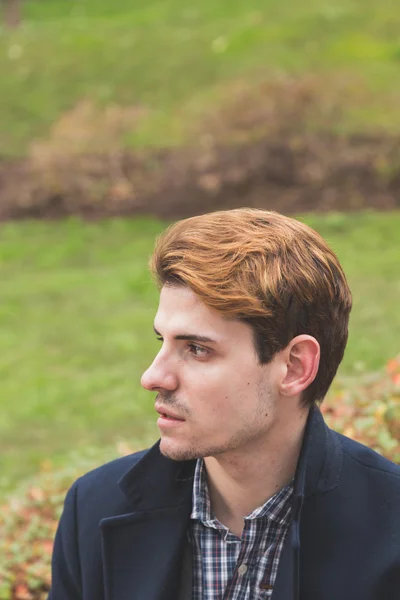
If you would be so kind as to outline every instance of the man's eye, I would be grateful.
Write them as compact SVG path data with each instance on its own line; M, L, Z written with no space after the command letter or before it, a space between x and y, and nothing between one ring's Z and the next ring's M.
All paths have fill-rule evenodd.
M194 356L202 357L207 356L209 353L210 352L206 349L199 346L195 344L189 344L188 346L192 354L196 355Z
M163 338L159 336L156 337L157 340L162 342L163 340Z

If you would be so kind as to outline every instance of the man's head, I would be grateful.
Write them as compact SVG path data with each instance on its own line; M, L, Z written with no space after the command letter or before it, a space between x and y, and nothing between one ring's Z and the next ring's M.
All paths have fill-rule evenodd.
M261 416L271 412L277 392L287 394L281 384L301 380L301 387L290 387L289 394L298 395L303 405L310 405L323 399L342 359L348 336L348 320L351 307L351 295L343 272L335 255L317 233L302 223L273 212L253 209L239 209L212 213L180 221L168 228L159 238L151 262L151 268L161 290L160 307L154 324L164 340L164 345L152 366L143 376L143 386L158 391L164 407L168 404L182 410L177 416L185 417L195 390L189 387L196 384L198 393L214 394L215 419L230 419L229 415L242 421L244 428L231 427L231 438L223 439L214 432L215 448L207 441L210 450L221 451L228 446L232 447L256 432ZM188 355L175 354L176 362L172 359L172 346L195 341L193 335L219 339L214 346L216 358L192 355L197 371L183 368ZM218 390L206 387L218 375L224 379ZM195 448L201 446L201 439L192 439L189 453L196 454ZM183 335L192 334L191 340L176 339L176 335ZM284 373L283 365L290 364L293 370ZM224 389L229 402L224 413ZM157 378L157 368L161 366L162 378ZM202 382L192 379L195 373L202 378ZM235 402L231 397L237 389ZM187 385L186 393L181 384Z

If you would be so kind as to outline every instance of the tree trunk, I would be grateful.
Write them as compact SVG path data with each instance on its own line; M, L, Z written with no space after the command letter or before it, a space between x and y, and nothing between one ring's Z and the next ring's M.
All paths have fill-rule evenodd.
M9 28L17 28L21 21L21 0L2 0L3 5L4 19L5 26Z

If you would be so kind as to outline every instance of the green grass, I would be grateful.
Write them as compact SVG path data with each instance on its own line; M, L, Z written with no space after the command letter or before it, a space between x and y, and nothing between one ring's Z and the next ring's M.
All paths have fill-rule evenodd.
M25 0L23 25L16 31L0 30L0 158L25 155L33 141L48 136L53 124L66 112L87 99L100 109L88 127L102 129L102 108L111 105L145 108L137 122L125 116L118 143L138 148L198 142L194 136L204 116L224 105L239 80L251 89L257 82L286 76L315 78L312 91L341 105L342 113L334 123L317 117L314 122L334 131L370 131L399 132L400 79L399 0L343 0L340 4L327 0L282 1L274 0L233 0L228 2L169 0L113 0ZM31 473L49 456L58 465L66 462L72 448L83 454L88 447L106 448L123 438L136 447L147 444L156 437L151 397L139 388L139 378L157 347L150 330L158 296L147 274L146 263L161 223L144 219L87 224L72 220L62 223L21 223L0 226L0 376L2 384L0 398L0 493ZM364 214L305 218L325 235L339 254L350 279L355 301L349 346L341 372L351 374L381 367L387 359L399 352L399 215ZM89 131L89 150L99 150L99 137L94 134L91 146ZM84 124L77 121L75 130L85 135ZM60 137L52 145L59 150L64 147ZM107 145L107 133L100 139ZM74 129L72 121L64 129Z
M37 470L47 457L57 464L66 464L72 450L84 454L88 447L106 448L123 439L134 448L144 446L157 438L152 396L140 388L140 377L158 347L152 331L152 322L159 297L147 271L147 263L156 235L165 227L162 223L145 219L85 224L75 219L61 223L9 223L0 227L0 375L1 383L0 406L0 494ZM388 214L365 213L357 215L306 216L305 220L321 232L337 252L348 276L354 296L350 339L342 370L346 374L356 374L360 369L375 370L400 351L399 273L400 249L398 234L400 227L400 213Z
M112 104L144 106L149 112L139 125L126 126L124 141L134 146L169 145L182 142L192 131L193 120L201 120L202 113L218 102L219 92L232 80L245 77L251 87L252 79L273 78L286 74L297 76L313 73L323 78L322 88L331 86L333 95L338 81L349 81L354 98L347 107L339 91L337 101L342 102L344 126L352 130L379 128L389 131L399 130L398 111L400 92L399 64L400 56L398 0L343 0L339 4L326 0L311 0L283 2L276 0L234 0L227 2L204 0L189 4L183 0L148 0L144 2L131 2L127 0L61 0L55 1L27 0L24 4L24 24L16 31L0 31L0 156L24 155L33 139L48 135L51 126L62 114L86 98L100 105Z

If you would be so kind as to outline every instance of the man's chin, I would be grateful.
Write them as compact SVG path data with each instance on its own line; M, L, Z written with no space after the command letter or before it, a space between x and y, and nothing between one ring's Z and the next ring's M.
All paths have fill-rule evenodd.
M170 440L161 438L160 445L160 451L163 456L172 460L177 461L183 461L194 460L200 457L199 452L195 448L174 443Z

